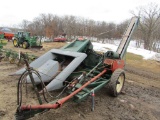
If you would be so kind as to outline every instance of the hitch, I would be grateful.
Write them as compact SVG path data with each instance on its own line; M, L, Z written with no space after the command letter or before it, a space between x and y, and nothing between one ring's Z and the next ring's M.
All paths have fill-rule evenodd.
M45 112L49 110L50 109L41 109L37 110L29 109L23 110L21 109L22 99L22 86L23 82L27 82L22 80L26 80L23 78L26 77L28 75L30 78L35 92L39 102L39 104L42 104L42 101L39 93L37 88L33 77L33 73L37 75L40 79L41 78L40 74L35 70L31 67L29 65L27 58L25 54L21 52L20 55L23 58L26 65L26 70L21 76L19 79L18 83L17 92L17 105L18 105L15 115L16 120L24 120L29 118L34 117L35 114ZM28 107L30 107L29 105Z
M92 109L90 110L94 111L95 107L95 96L94 89L91 94L92 100Z
M31 109L25 110L20 110L18 107L15 114L15 120L24 120L34 117L34 115L39 114L37 113L41 113L41 114L47 111L49 111L49 109L43 109L35 110Z
M67 96L56 101L54 101L50 103L46 104L34 105L21 105L21 102L19 102L19 106L18 107L15 115L16 119L17 120L22 120L30 118L34 116L35 114L48 111L50 109L56 109L62 106L63 102L64 103L73 97L77 94L85 89L85 87L86 87L90 84L95 81L99 78L106 73L107 70L105 68L103 71L96 76L90 80L88 81L83 85L79 88L72 92ZM87 91L86 95L88 95L92 92L94 91L90 91L89 94ZM107 83L106 81L104 85Z

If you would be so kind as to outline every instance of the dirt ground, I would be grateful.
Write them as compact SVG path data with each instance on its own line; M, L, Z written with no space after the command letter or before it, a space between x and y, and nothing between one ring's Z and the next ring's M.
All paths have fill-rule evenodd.
M71 101L64 104L61 108L54 110L54 109L42 114L37 115L29 120L160 120L160 63L155 61L147 60L143 60L139 61L130 59L127 62L125 70L126 70L126 80L122 95L121 93L116 99L107 95L106 87L97 92L95 98L95 111L91 111L91 98L89 98L85 101L78 104ZM10 120L14 119L14 114L16 110L16 100L17 88L18 76L7 76L11 73L19 69L16 64L11 64L7 61L2 61L0 64L0 120ZM44 45L44 49L39 51L37 50L22 50L36 55L40 55L46 52L52 48L59 48L66 43L46 43L42 45ZM4 48L9 48L18 51L18 48L13 48L12 43L8 43Z

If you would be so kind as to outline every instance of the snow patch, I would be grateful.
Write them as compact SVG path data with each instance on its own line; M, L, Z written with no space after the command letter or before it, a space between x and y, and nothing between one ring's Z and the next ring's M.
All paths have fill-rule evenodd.
M146 50L142 48L136 48L136 41L131 41L128 47L127 52L133 53L139 55L140 55L145 59L150 59L158 61L160 61L160 53L157 53L152 51ZM120 42L120 40L116 40L115 42L114 40L114 44L104 43L102 43L92 42L93 46L93 49L96 51L107 52L109 50L116 51Z

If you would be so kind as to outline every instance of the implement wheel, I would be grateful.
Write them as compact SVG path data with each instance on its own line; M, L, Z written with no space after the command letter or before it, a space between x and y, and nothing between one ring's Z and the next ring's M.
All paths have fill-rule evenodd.
M118 69L114 71L111 77L111 79L107 86L107 88L108 92L111 96L116 97L120 94L123 88L125 80L125 75L124 70L120 69Z
M18 47L18 40L16 39L14 39L13 42L14 47Z
M25 50L26 49L29 47L29 44L26 42L23 42L22 46Z

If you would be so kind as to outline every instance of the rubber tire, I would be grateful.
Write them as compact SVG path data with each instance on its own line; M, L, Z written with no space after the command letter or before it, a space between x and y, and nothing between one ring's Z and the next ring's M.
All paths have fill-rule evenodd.
M14 47L18 47L18 40L16 39L14 39L13 42Z
M23 42L22 46L25 50L26 49L29 47L29 44L26 42Z
M10 60L9 58L9 62L12 64L16 63L15 62L15 59L11 58Z
M107 85L107 91L109 95L113 97L117 97L121 92L124 86L125 80L125 75L124 70L120 69L116 69L113 73L111 77L111 79L109 83ZM119 76L121 76L121 74L124 78L124 80L122 84L122 89L121 87L120 91L117 91L117 87Z

